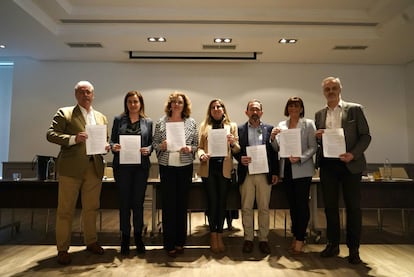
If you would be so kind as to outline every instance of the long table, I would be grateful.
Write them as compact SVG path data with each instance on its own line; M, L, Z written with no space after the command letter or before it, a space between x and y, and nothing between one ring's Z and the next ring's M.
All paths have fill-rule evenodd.
M0 180L0 208L16 209L20 208L33 209L53 209L57 207L58 181L41 181L32 179L28 180L23 179L19 181L7 180ZM367 181L362 183L361 190L362 195L361 204L362 208L377 209L414 209L414 182L411 180L397 180L395 181L377 181L371 182ZM118 209L119 205L119 200L118 187L114 181L104 181L102 184L101 201L101 209ZM202 184L199 180L194 180L190 190L188 202L188 209L194 211L201 211L205 210L207 205L204 188ZM323 204L320 190L318 187L319 180L315 179L312 183L310 205L312 217L311 228L317 228L317 219L316 212L318 208L323 208ZM152 189L152 222L151 231L153 232L156 225L156 209L162 209L159 180L155 179L149 179L148 184ZM283 189L283 184L272 186L272 191L270 205L270 209L288 209L289 207ZM240 194L237 186L232 186L228 197L227 206L228 210L235 209L240 209ZM18 221L1 226L0 229L10 227L18 229L19 225Z

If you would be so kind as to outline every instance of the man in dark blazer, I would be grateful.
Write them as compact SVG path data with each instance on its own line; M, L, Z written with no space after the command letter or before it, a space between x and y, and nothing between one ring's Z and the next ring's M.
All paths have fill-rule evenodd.
M321 257L331 257L339 254L340 231L339 202L339 192L342 188L343 197L346 209L346 243L349 250L348 262L352 264L357 264L361 263L359 253L362 219L360 204L360 188L362 173L366 167L366 161L364 152L370 144L371 138L368 124L361 105L353 103L346 102L341 99L342 84L338 77L327 77L322 82L323 93L327 101L327 106L315 114L316 136L318 140L319 148L317 154L317 159L320 169L320 179L323 196L327 226L327 238L328 242L325 249L320 254ZM322 135L325 129L335 129L342 128L344 132L346 148L346 152L342 154L337 158L327 158L323 156L322 139Z
M84 232L84 240L87 250L95 254L103 255L104 249L97 242L96 224L97 214L100 204L100 196L104 166L103 157L100 155L86 155L86 141L88 136L85 130L85 125L107 125L107 119L103 114L93 109L91 105L94 98L94 87L89 81L79 81L75 87L75 96L77 100L77 106L60 108L54 117L50 127L47 132L47 141L57 144L61 147L57 162L59 178L58 203L56 221L56 237L58 254L57 259L58 263L65 265L71 263L71 258L68 252L71 240L72 222L77 200L79 193L81 194L82 204L82 225ZM109 151L109 144L107 144L105 151Z
M278 154L273 148L270 142L270 136L273 126L261 122L261 116L263 115L262 104L255 99L248 102L245 113L249 119L245 124L238 126L240 152L234 155L238 162L238 181L240 186L242 213L242 222L244 230L244 242L242 250L245 254L253 252L254 228L254 213L253 209L255 200L256 200L258 211L258 217L259 231L258 235L260 251L264 254L270 254L270 248L268 244L269 222L269 205L272 186L278 182L279 167L278 158ZM265 145L269 172L268 173L258 174L249 174L248 166L251 161L251 157L247 155L246 146Z

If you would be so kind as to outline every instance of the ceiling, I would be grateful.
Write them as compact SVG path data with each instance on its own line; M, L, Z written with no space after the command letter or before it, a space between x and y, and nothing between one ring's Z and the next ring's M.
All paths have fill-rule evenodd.
M239 61L239 55L252 58L251 62L304 63L367 64L392 64L403 65L414 61L414 0L295 0L211 0L205 1L187 0L0 0L0 43L7 46L0 50L0 60L12 60L24 57L36 60L136 62L143 61ZM221 47L212 41L217 37L232 37L230 45ZM299 40L296 44L278 44L279 38L291 38ZM163 43L148 42L147 37L165 37L167 41ZM146 59L130 59L129 51L133 51ZM74 43L78 46L92 46L101 45L101 47L70 47L67 43Z

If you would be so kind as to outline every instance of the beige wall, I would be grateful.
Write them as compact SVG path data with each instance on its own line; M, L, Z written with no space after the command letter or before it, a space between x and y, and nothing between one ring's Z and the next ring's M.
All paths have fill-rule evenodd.
M123 97L128 90L135 89L143 92L147 114L156 121L163 113L164 103L169 93L175 90L182 90L190 96L193 104L193 117L199 122L203 119L208 102L213 98L221 97L227 105L232 120L241 123L247 121L244 112L247 101L252 98L259 98L264 104L264 121L275 124L284 119L283 109L288 97L295 95L304 98L306 110L306 117L313 119L315 112L325 104L320 85L322 78L330 75L339 76L343 83L343 99L363 104L370 124L373 141L367 152L368 162L382 162L386 156L393 162L414 162L414 154L408 151L414 133L408 103L414 99L407 89L408 80L413 79L414 73L413 66L408 67L400 66L280 64L248 62L244 63L95 63L69 62L37 62L29 60L20 60L15 63L13 90L9 161L30 161L36 154L45 155L57 155L58 147L46 141L45 134L52 118L58 107L75 104L73 88L77 80L86 79L94 83L96 92L94 107L107 115L111 129L113 117L121 112ZM110 153L106 159L111 160Z
M414 161L414 143L413 145L414 137L414 107L413 109L414 101L414 61L406 66L406 71L405 80L406 86L405 90L406 98L406 102L405 107L407 111L407 123L408 141L408 145L409 161L412 162Z

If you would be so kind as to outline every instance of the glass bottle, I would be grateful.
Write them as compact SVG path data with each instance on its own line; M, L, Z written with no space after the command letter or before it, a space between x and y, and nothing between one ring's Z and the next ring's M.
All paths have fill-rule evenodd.
M388 180L388 181L392 179L392 167L390 162L388 158L386 158L384 162L384 177L383 175L384 180Z
M47 163L47 180L55 180L55 162L53 157L50 157Z

